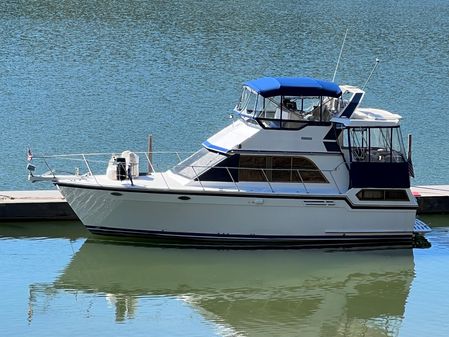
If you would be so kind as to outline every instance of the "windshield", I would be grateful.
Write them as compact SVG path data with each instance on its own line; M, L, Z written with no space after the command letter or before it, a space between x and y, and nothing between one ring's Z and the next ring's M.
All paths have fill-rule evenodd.
M199 176L203 173L223 160L227 158L225 155L218 153L210 151L204 148L203 148L198 151L172 168L172 172L178 174L187 178L193 179Z

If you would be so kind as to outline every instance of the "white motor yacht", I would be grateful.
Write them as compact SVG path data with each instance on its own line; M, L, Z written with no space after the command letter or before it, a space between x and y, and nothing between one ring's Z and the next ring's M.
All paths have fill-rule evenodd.
M253 247L276 247L346 245L411 244L414 234L429 231L429 227L416 219L417 202L410 189L411 160L407 157L400 129L400 116L384 110L359 107L365 92L354 86L340 86L335 83L311 78L281 78L265 77L244 83L241 97L235 109L236 116L229 125L205 141L200 150L165 171L141 173L139 168L139 154L127 151L112 158L103 168L107 174L94 174L87 155L80 155L88 168L87 174L56 175L53 170L43 175L30 174L31 181L51 180L59 189L86 227L94 234L146 237L184 244ZM145 156L150 166L155 167L150 155L143 153L140 157ZM40 157L47 162L52 156Z

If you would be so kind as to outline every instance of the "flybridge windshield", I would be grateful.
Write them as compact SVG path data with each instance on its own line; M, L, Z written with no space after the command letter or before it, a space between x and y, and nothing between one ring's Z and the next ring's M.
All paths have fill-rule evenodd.
M336 98L323 96L280 96L264 97L245 85L240 100L235 109L242 117L256 119L263 128L282 128L293 129L302 127L305 122L329 122L332 116L336 113L340 98Z

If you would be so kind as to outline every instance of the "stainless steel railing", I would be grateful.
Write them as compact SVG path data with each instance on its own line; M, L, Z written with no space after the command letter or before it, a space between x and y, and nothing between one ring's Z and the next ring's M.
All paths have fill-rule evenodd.
M340 195L348 186L340 186L335 177L336 172L342 167L346 168L343 161L335 167L330 169L300 169L296 168L288 169L240 167L219 167L211 165L182 165L183 157L186 158L194 152L158 151L149 153L147 152L134 152L140 157L145 159L153 174L159 174L164 184L167 189L173 189L168 176L168 170L157 170L158 168L150 158L161 155L171 156L175 158L175 163L169 166L165 163L167 167L191 168L193 173L191 180L198 183L199 187L204 191L211 187L210 180L202 180L201 175L210 169L219 170L223 170L225 179L221 182L229 182L234 186L235 190L240 192L243 185L250 183L264 183L272 193L279 192L279 183L288 183L290 187L296 184L301 185L306 194L310 193L310 187L319 182L313 181L310 177L310 173L319 173L326 180L321 182L331 184L336 187ZM83 177L92 177L96 184L100 185L94 172L101 170L105 172L109 161L112 156L119 156L119 154L109 153L82 153L78 154L58 155L42 155L33 157L33 162L42 160L49 171L43 174L57 179L57 172L61 172L69 175ZM73 173L66 168L61 170L56 170L52 168L50 161L65 161L70 163L77 162L82 163L88 171L82 174L80 170L77 166ZM259 176L264 179L257 179L241 181L238 176L244 171L250 171L259 172ZM272 177L278 173L289 174L289 180L280 180Z

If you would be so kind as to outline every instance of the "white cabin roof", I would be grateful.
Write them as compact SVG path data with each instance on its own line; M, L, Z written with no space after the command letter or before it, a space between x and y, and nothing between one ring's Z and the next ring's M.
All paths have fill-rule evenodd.
M385 110L372 108L357 108L351 116L351 118L340 117L338 118L332 118L331 121L337 123L341 123L347 127L354 126L370 126L374 127L378 126L381 127L396 126L400 123L401 116L390 112Z

